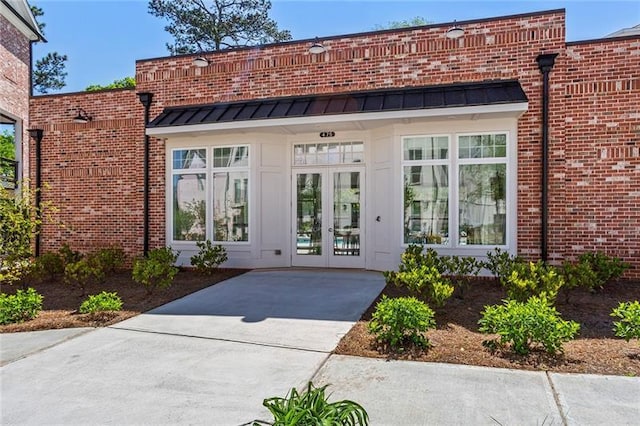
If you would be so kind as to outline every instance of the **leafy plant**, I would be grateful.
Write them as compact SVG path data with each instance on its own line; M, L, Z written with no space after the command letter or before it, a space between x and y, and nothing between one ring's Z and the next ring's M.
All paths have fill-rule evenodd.
M107 292L103 291L96 295L90 295L87 299L83 301L78 311L83 314L89 314L106 311L120 311L122 308L122 301L116 292Z
M628 302L620 303L619 306L613 309L611 316L621 320L614 322L614 331L616 336L623 338L627 341L631 340L633 338L640 339L640 302L636 301L632 302Z
M313 386L312 382L309 382L306 390L300 393L293 387L285 397L275 397L264 399L263 404L273 416L273 422L254 421L253 425L266 424L277 426L312 425L324 425L365 426L369 424L369 419L366 410L359 404L353 401L347 400L338 401L329 403L326 393L327 385L318 388Z
M63 262L65 266L71 263L74 263L80 260L84 257L82 253L78 251L71 249L69 245L66 243L61 246L59 253L62 258Z
M495 248L493 251L487 252L487 260L483 266L493 273L495 278L502 283L511 273L515 265L516 265L524 262L520 257L512 255L505 251L503 251L499 248Z
M85 296L86 287L93 282L101 282L105 277L105 273L101 265L93 257L84 258L72 263L66 264L64 271L64 283L77 287L81 290L81 295Z
M62 258L58 253L52 252L48 252L42 254L33 260L33 264L28 276L29 279L31 279L42 282L47 280L52 281L58 275L64 273L64 263Z
M503 286L506 287L508 298L522 302L533 296L545 295L548 301L554 302L558 292L564 283L563 276L552 266L545 265L541 260L535 263L529 262L528 264L520 263L513 264L511 273L502 282Z
M450 277L454 287L458 289L461 298L463 298L465 290L470 286L472 277L477 276L483 264L475 259L474 257L450 256L441 257L441 260L445 266L446 270L446 274Z
M0 293L0 325L21 322L35 318L42 309L43 296L39 294L33 288L29 288L25 291L20 289L13 295L8 295L4 293Z
M225 248L221 245L214 245L208 240L195 243L199 249L199 253L190 258L191 265L195 266L198 271L203 273L210 274L214 272L218 267L228 259Z
M596 275L596 281L592 288L603 288L607 283L620 277L626 269L630 268L630 265L624 262L620 259L616 257L612 257L600 252L587 252L580 255L578 259L580 263L585 263L589 265Z
M507 300L501 305L486 306L479 321L479 330L484 333L494 333L499 335L499 341L484 341L485 346L499 345L505 347L508 343L516 354L527 355L534 344L540 344L548 353L553 354L562 351L562 344L573 339L580 329L580 325L576 322L563 320L544 295L532 297L525 302L521 302L514 300Z
M434 318L434 312L423 302L413 297L391 298L383 297L377 305L369 325L369 331L376 336L378 341L389 345L393 350L403 348L408 341L419 347L429 347L429 342L423 333L436 326Z
M401 256L401 262L398 272L390 271L383 272L387 283L392 283L397 286L401 287L405 287L414 294L425 297L436 306L443 306L448 298L453 294L454 288L448 279L442 276L442 272L446 271L446 266L438 255L436 251L430 248L424 253L421 245L410 245Z
M174 265L180 252L174 253L170 247L159 248L149 251L148 257L136 260L133 267L133 280L143 285L147 288L147 293L151 294L155 288L166 288L170 287L179 269Z
M123 249L117 246L103 248L92 254L91 259L106 273L112 273L123 267L123 266L126 261L126 255Z

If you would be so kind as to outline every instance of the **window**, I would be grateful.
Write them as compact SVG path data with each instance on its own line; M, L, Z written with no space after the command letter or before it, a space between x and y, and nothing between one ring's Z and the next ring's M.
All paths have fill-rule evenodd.
M249 205L248 201L249 173L249 151L248 146L233 146L231 147L217 147L213 149L213 172L212 176L213 196L212 202L213 206L214 240L221 242L247 242L249 238Z
M458 135L457 138L448 136L415 136L403 138L404 234L404 244L427 244L446 247L482 246L506 246L507 205L506 201L507 175L507 133L488 134ZM450 217L449 211L458 213Z
M336 142L334 143L322 143L300 144L294 145L294 165L312 165L316 164L321 165L359 163L364 161L363 142Z
M206 230L205 226L206 222L206 149L181 149L172 151L172 217L173 241L200 241L205 239Z

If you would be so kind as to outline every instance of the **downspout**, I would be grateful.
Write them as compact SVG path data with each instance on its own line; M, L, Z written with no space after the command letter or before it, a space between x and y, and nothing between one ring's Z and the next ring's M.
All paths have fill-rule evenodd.
M28 130L30 137L35 138L35 204L36 214L40 219L41 211L40 213L41 205L41 192L42 188L41 181L41 144L43 137L43 129L30 129ZM38 220L35 232L36 236L35 237L34 253L35 257L39 257L40 253L41 239L40 231L42 230Z
M153 94L148 92L137 93L139 98L145 109L144 116L144 128L145 132L144 143L144 166L143 164L144 182L143 221L143 253L145 257L149 251L149 197L150 192L149 188L150 184L149 172L150 150L150 138L146 133L146 128L150 120L150 108L153 96Z
M542 188L541 211L541 258L543 262L547 262L548 258L548 203L549 149L549 75L554 65L558 53L542 54L537 57L536 61L543 76L542 101L542 180L541 184Z

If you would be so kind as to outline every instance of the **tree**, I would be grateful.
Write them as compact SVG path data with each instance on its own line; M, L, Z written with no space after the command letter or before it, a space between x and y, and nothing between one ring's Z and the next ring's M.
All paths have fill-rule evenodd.
M276 22L267 15L272 6L269 0L184 0L149 0L149 13L157 17L166 19L169 23L165 26L165 30L174 37L174 44L167 43L167 48L172 55L216 50L290 40L292 36L288 30L279 30Z
M119 80L115 80L111 83L106 85L102 85L96 84L86 87L85 91L96 91L110 89L117 89L136 88L136 82L134 77L125 77Z
M15 153L14 136L7 131L3 131L5 132L0 133L0 157L5 158L11 159L15 159Z
M65 68L67 59L67 55L61 55L57 52L51 52L36 61L32 73L32 85L34 91L41 94L45 94L52 90L59 90L66 86L65 79L67 75ZM44 34L45 23L38 22L37 18L45 15L42 9L35 6L31 6L31 11L38 24L40 32Z
M410 27L427 25L432 23L432 21L428 21L424 18L420 16L416 16L410 20L394 21L390 21L385 25L376 25L373 29L377 31L379 30L392 29L405 28Z

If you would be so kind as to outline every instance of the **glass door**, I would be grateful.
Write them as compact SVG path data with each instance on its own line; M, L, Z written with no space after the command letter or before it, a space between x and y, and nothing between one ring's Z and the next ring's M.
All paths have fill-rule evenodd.
M293 203L294 231L292 266L360 268L364 268L363 232L364 212L363 195L364 169L351 167L295 170L293 175L294 197Z

